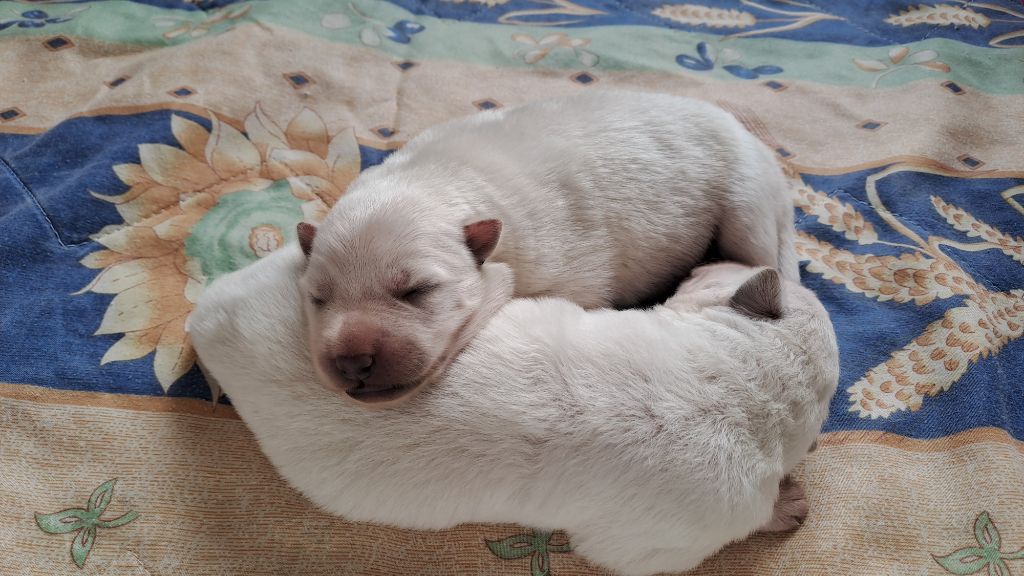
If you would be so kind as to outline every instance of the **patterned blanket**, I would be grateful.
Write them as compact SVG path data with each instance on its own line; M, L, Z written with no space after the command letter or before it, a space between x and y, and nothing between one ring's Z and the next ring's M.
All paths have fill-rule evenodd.
M792 179L803 279L828 305L840 339L842 377L820 445L797 472L808 488L813 510L804 527L790 535L760 535L729 547L697 568L696 574L1003 574L1024 570L1024 127L1024 5L1015 0L878 0L870 3L793 0L354 0L336 1L114 0L105 2L0 2L0 494L0 571L4 574L496 574L565 576L601 573L574 554L567 536L510 525L468 525L436 533L350 523L317 511L278 477L226 400L202 379L183 323L205 285L293 240L296 221L321 217L361 168L377 163L419 130L446 119L559 94L616 86L686 95L717 102L772 147Z

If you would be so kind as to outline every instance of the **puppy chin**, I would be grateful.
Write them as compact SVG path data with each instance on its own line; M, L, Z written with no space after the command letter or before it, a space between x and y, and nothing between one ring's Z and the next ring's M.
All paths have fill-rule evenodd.
M368 408L387 408L396 406L406 402L421 392L429 388L443 377L448 368L458 355L459 350L447 348L425 363L421 364L422 368L414 377L404 378L391 389L378 394L373 394L345 393L348 399Z
M400 386L384 389L365 389L357 387L343 393L350 400L362 405L373 407L383 407L403 402L417 390L421 387L417 384L412 386Z
M374 382L370 386L358 384L341 379L333 370L329 363L316 362L315 374L318 384L349 403L368 409L376 409L392 407L404 403L421 391L432 379L427 375L434 373L435 364L426 365L412 376L400 377L388 382Z
M406 386L401 386L385 390L374 391L367 393L361 393L357 390L341 393L346 401L365 409L385 409L395 407L405 403L427 387L421 382Z

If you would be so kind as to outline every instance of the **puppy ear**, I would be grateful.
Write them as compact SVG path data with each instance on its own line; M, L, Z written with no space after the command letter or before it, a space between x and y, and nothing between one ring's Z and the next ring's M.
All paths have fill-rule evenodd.
M780 277L776 270L764 267L741 285L729 301L729 306L738 311L753 318L779 319L782 314L782 289Z
M499 240L502 228L502 224L500 220L494 219L480 221L464 226L464 236L467 246L475 258L477 265L482 265L485 260L491 255Z
M307 257L311 254L312 247L317 231L317 227L311 223L301 222L297 226L297 234L300 245L303 252Z

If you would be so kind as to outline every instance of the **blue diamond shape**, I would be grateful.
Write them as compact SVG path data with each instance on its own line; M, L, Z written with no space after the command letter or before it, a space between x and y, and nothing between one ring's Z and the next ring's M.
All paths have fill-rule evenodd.
M579 73L571 78L576 82L585 85L595 82L596 78L587 73Z
M66 38L62 37L55 37L45 41L46 45L53 49L58 49L63 47L69 44L69 42Z
M864 129L870 130L874 130L880 127L882 124L872 121L861 123L860 127Z
M190 89L182 87L171 92L175 95L181 97L191 96L194 92Z
M956 82L948 81L941 84L951 92L957 95L963 94L965 92Z
M19 110L14 108L10 108L0 111L0 119L7 121L17 118L24 114Z
M381 136L385 138L389 138L395 134L393 130L387 127L380 127L375 129L374 128L374 132Z
M961 162L971 168L975 168L981 165L983 163L977 159L970 156L964 156L960 158Z
M290 81L297 86L301 86L309 83L309 79L302 75L292 75L288 77Z
M773 90L779 90L786 87L786 85L780 82L773 80L768 81L763 84Z
M787 158L792 156L792 153L782 147L779 147L775 149L775 150L778 155L783 158Z
M125 82L126 82L128 78L124 77L119 77L109 82L108 85L109 87L114 88L119 86Z
M405 71L417 65L415 62L409 61L405 61L397 63L396 62L396 66L403 71Z
M499 104L492 100L488 99L486 100L478 101L476 104L477 108L481 110L489 110L494 109L499 107Z

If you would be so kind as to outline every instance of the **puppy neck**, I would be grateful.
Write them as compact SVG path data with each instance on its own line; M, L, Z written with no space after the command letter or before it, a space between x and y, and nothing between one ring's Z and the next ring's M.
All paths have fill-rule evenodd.
M479 306L454 333L445 354L426 375L420 387L421 389L432 385L442 378L450 365L512 297L514 288L512 270L507 264L495 262L485 262L480 269L483 277L484 293Z

